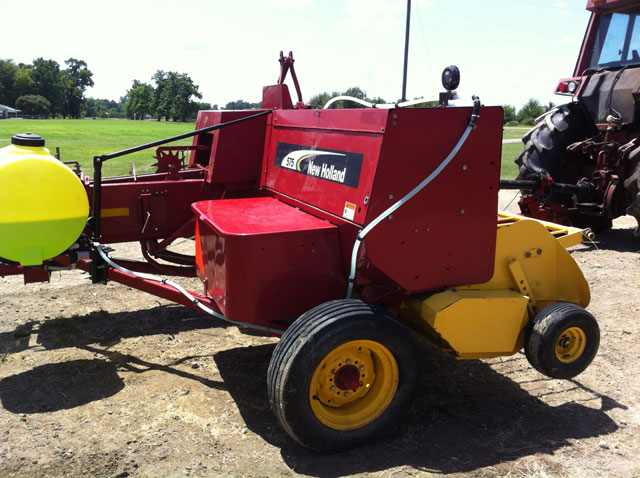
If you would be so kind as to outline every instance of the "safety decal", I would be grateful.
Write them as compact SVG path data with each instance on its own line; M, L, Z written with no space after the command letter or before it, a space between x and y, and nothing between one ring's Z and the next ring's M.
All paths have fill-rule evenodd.
M354 219L356 209L356 205L352 203L348 202L345 202L343 213L343 215L342 215L345 219L353 221Z
M275 166L294 171L298 173L342 184L354 188L358 187L363 158L363 154L318 148L312 149L308 146L279 142L277 148L275 158Z

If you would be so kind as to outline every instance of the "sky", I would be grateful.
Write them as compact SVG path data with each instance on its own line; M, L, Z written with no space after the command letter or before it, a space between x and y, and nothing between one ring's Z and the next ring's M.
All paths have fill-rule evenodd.
M29 63L39 57L56 60L64 68L64 61L71 57L86 61L93 74L94 86L86 91L86 96L118 100L131 86L134 79L150 83L156 69L188 74L199 87L204 101L222 106L231 100L260 101L263 86L276 83L279 74L278 53L294 51L295 67L305 102L316 94L359 86L371 97L379 96L391 102L401 97L407 0L113 0L105 1L43 0L0 0L2 16L0 58ZM436 96L442 89L440 79L443 68L454 63L461 71L460 97L480 96L484 104L510 104L519 108L532 97L544 102L564 103L568 98L552 95L559 79L571 76L589 17L585 0L412 0L407 91L407 98ZM290 92L296 94L289 80Z

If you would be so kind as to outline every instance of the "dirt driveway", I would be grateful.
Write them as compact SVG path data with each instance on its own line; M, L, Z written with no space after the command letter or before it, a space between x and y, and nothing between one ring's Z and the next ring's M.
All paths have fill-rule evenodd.
M55 273L51 283L23 285L19 277L0 278L0 476L26 477L41 476L287 476L302 475L334 477L347 475L392 477L423 476L490 477L640 477L640 370L640 240L632 237L634 221L627 217L616 220L614 229L598 236L596 244L578 246L573 252L592 288L591 312L599 319L602 334L600 351L591 367L574 381L549 380L532 369L522 354L502 359L459 361L444 356L427 343L421 344L419 360L423 365L414 404L396 434L372 445L334 455L317 455L299 447L281 430L267 404L266 371L276 340L255 335L188 309L114 283L92 286L83 272ZM132 252L131 244L118 247L119 254Z

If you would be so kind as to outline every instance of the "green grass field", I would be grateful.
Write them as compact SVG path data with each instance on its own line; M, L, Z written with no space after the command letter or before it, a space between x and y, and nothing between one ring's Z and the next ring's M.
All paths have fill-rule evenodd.
M503 127L503 139L519 139L532 127L528 126L520 126L516 127Z
M93 176L92 160L95 155L105 154L194 130L194 123L182 123L147 121L111 120L66 120L57 119L53 120L0 120L0 148L9 145L11 136L18 133L29 132L45 137L46 145L53 154L57 145L60 149L60 153L62 161L78 161L86 175ZM154 163L155 148L105 162L102 173L107 176L128 174L133 160L138 173L153 171L150 165ZM518 171L512 159L522 150L521 142L516 144L504 144L502 148L501 179L514 179ZM504 129L504 139L519 139L529 128L510 127ZM173 144L191 144L191 138Z
M522 143L515 143L511 144L503 144L502 147L501 170L501 179L515 179L518 172L518 169L513 160L519 154L522 149Z
M54 155L56 146L60 148L61 161L78 161L86 175L93 175L92 161L94 156L114 152L160 139L185 133L194 129L195 123L178 123L168 122L90 119L84 120L19 120L0 120L0 148L9 145L11 136L17 133L29 132L42 136L46 141L46 146ZM105 162L103 168L103 175L108 176L127 174L134 160L136 172L151 172L150 165L154 163L155 148ZM170 145L191 144L191 138Z

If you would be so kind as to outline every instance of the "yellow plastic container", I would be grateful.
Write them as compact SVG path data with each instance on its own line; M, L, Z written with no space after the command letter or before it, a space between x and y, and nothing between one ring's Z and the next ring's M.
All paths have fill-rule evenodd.
M87 195L80 179L65 165L50 155L48 149L44 147L44 140L38 136L29 133L12 136L12 144L0 150L0 257L26 265L39 265L45 260L56 256L63 252L76 241L86 225L89 209Z

